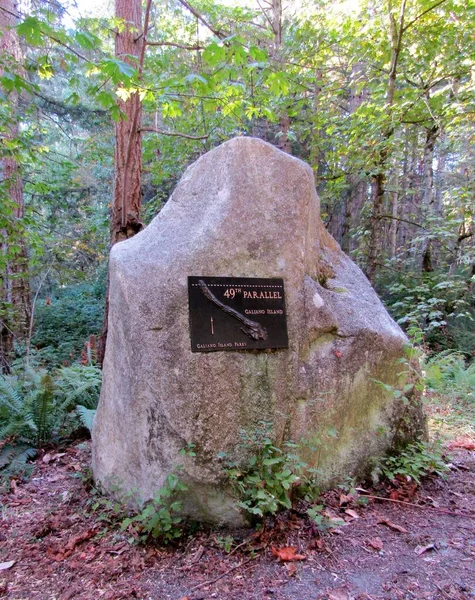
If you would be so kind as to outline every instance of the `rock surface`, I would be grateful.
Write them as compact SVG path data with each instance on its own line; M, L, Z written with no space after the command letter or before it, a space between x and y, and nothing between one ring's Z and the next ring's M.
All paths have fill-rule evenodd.
M175 467L184 465L182 476L189 487L183 511L195 519L238 526L244 521L223 481L222 468L217 457L220 450L239 458L239 433L243 428L251 432L262 419L272 423L275 441L306 438L311 443L302 450L306 461L320 470L321 485L328 485L367 467L369 462L396 443L399 435L410 437L424 428L418 402L409 408L375 380L395 386L407 338L387 313L362 271L344 254L322 225L311 167L258 139L241 137L232 139L208 153L189 167L161 212L143 232L113 247L110 259L110 298L109 331L101 396L93 432L93 469L95 478L107 489L137 490L143 502L152 497ZM285 283L289 346L286 350L192 353L190 343L187 280L188 275L240 277L283 278ZM181 456L178 451L193 442L197 457Z

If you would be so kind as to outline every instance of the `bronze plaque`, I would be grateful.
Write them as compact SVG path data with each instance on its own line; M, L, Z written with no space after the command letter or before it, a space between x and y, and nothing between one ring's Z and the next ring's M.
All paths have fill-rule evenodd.
M288 341L285 302L283 279L273 278L266 279L258 278L210 277L189 276L188 281L191 345L192 352L231 351L265 349L288 348Z

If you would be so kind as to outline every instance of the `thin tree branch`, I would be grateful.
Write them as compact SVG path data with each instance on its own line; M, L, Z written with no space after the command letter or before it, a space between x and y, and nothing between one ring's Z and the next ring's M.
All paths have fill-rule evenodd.
M0 6L0 10L5 13L10 15L18 19L22 16L21 15L20 13L16 13L9 10L2 6Z
M198 136L196 136L179 132L174 132L162 130L158 128L152 127L144 127L140 128L140 132L149 132L167 136L176 137L180 137L188 139L196 140L207 139L209 136L209 134Z
M30 93L44 101L46 103L58 107L61 111L62 115L66 114L77 113L84 113L96 115L106 115L107 111L103 109L91 109L85 106L81 105L80 107L66 104L55 99L45 96L36 90L34 89L29 89Z
M31 348L31 341L33 332L34 320L36 304L38 297L40 291L49 274L53 267L50 265L40 282L37 289L32 303L30 317L27 341L26 342L26 348L25 359L26 365L28 368Z
M252 25L265 31L267 31L267 29L264 25L257 23L256 23L253 21L251 21L247 22L251 25Z
M430 12L445 2L447 0L439 0L439 2L438 2L421 13L417 16L411 21L405 25L403 29L403 33L408 29L416 22L428 13Z
M210 24L206 20L200 13L185 0L179 0L180 3L188 10L204 25L215 35L220 39L227 37L227 35L221 31L215 28Z
M475 517L472 513L468 512L468 513L460 511L458 512L449 510L449 509L427 505L422 505L406 501L395 499L378 496L369 494L362 490L365 496L361 496L379 501L383 501L400 504L417 508L424 510L432 510L439 513L471 518Z
M87 63L93 64L93 61L92 61L80 53L75 50L67 44L59 39L53 36L46 34L45 35L60 45L64 47L79 58Z
M196 46L181 44L172 42L150 41L146 41L146 45L154 47L168 46L187 50L194 51L199 50L203 50L205 46L198 45L194 45Z
M466 239L471 237L475 234L474 233L473 231L470 231L463 234L459 235L457 242L459 244Z
M144 59L145 55L145 51L147 43L147 36L149 27L149 23L151 7L151 0L147 0L146 10L145 15L143 33L143 43L141 49L139 60L139 77L142 75Z
M406 223L417 227L422 229L426 231L430 231L430 230L423 226L415 222L405 219L397 217L388 214L378 215L378 219L389 219L398 221Z
M261 3L257 0L257 4L259 5L259 9L260 8L262 13L269 24L273 33L275 34L274 24L272 22L267 14L265 9L261 6Z

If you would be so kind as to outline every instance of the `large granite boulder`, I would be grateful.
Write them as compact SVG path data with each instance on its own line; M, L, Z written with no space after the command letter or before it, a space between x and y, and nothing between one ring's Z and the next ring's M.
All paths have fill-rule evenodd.
M161 212L143 232L114 246L110 258L110 298L109 331L101 396L93 431L93 468L95 479L107 489L137 490L142 501L151 498L177 464L184 465L182 476L189 488L182 510L193 518L236 526L244 520L225 484L218 453L225 450L231 457L240 457L240 430L252 431L260 420L271 422L276 442L304 437L311 442L303 449L305 461L319 469L322 487L363 470L402 437L410 438L424 428L417 398L407 407L389 388L397 385L407 338L392 320L361 270L346 256L322 225L311 167L256 138L237 137L212 150L189 167ZM289 348L276 350L191 353L187 276L283 278L285 285ZM193 442L196 457L179 455L180 449Z

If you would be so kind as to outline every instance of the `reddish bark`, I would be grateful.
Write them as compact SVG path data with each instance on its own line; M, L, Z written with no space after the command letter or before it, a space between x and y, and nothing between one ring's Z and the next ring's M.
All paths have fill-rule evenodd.
M118 100L119 107L126 117L115 124L115 170L114 195L110 225L111 239L111 245L135 235L142 227L140 220L141 196L142 148L140 127L142 112L141 102L138 93L133 93L126 101ZM142 15L141 2L137 0L116 0L116 17L124 21L125 25L124 29L116 33L115 42L116 57L136 67L141 57L144 38L142 34Z
M118 105L126 117L115 124L115 164L114 193L110 221L110 239L111 245L134 236L144 227L140 219L141 202L142 148L141 126L142 110L141 101L138 93L132 93L127 100L118 100ZM117 58L137 67L140 75L142 69L146 39L148 16L150 9L150 0L148 1L144 29L142 29L142 5L140 0L115 0L115 17L124 22L124 27L118 28L115 38L115 51ZM107 289L104 322L97 349L97 361L102 365L104 357L108 331L109 285Z

